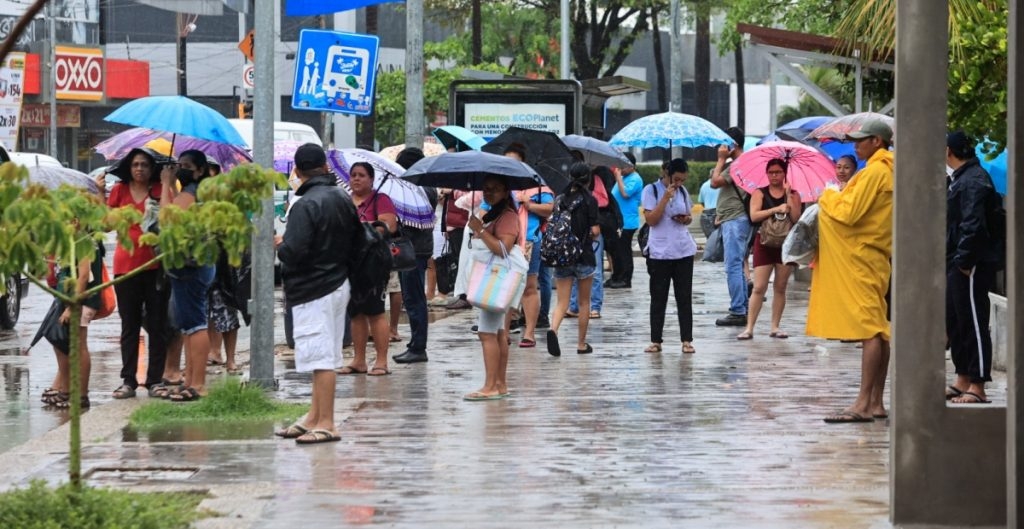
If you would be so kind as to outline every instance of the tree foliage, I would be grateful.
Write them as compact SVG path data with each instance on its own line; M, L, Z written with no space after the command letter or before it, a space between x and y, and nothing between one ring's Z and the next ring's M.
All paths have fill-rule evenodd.
M1007 144L1007 74L1008 70L1007 37L1008 6L1004 1L1001 7L985 12L974 19L960 20L957 43L965 60L957 62L952 56L949 71L949 82L947 115L950 129L963 129L968 135L978 139L986 137L993 143L994 152L1000 152Z

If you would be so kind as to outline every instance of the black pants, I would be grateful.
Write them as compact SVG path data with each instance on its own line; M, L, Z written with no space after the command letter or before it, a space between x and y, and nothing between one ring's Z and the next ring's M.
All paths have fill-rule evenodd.
M634 235L637 230L633 229L623 229L620 234L611 242L606 238L605 242L606 246L612 257L613 268L612 281L619 281L631 285L634 270L632 250L632 243Z
M170 332L167 323L167 312L170 293L170 286L165 277L163 271L158 269L143 272L114 286L122 328L120 338L122 361L122 369L120 375L125 385L134 388L138 386L136 375L139 361L139 340L140 330L144 327L149 337L146 386L161 383L163 375Z
M972 383L991 382L992 343L989 329L990 309L988 294L994 283L995 277L995 268L992 264L979 263L967 276L954 266L947 270L946 307L946 327L956 374L969 376Z
M463 239L465 231L465 228L454 228L447 232L447 243L449 251L453 254L455 262L458 263L461 252ZM453 292L440 292L443 294L448 295Z
M682 259L666 260L648 259L647 264L650 280L650 296L651 342L658 343L663 343L663 333L670 281L673 286L679 322L681 341L686 342L692 341L692 295L693 255Z

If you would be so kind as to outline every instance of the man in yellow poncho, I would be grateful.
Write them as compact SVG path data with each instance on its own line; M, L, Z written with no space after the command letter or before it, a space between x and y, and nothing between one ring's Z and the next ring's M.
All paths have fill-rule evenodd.
M890 330L886 295L889 285L891 266L894 156L889 150L893 133L889 126L877 119L863 123L861 129L848 135L847 140L855 141L855 151L858 158L867 162L865 168L854 176L842 191L829 189L819 198L819 249L813 274L806 329L808 335L826 338L863 341L861 382L858 396L851 406L823 420L828 423L868 422L888 416L882 399L890 354Z

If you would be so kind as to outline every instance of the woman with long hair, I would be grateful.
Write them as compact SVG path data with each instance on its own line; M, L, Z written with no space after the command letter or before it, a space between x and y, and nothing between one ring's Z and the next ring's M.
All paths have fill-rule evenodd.
M840 184L840 189L844 188L856 172L858 167L856 158L852 155L847 154L839 157L839 158L836 162L836 177Z
M787 285L791 270L790 266L782 262L781 247L770 247L763 244L760 233L756 233L753 242L753 289L749 302L746 327L736 338L740 340L749 340L753 338L753 330L764 301L769 279L774 274L770 337L775 338L788 338L788 334L780 329L781 318L785 307ZM750 207L750 219L756 226L776 215L788 215L793 224L800 218L802 205L798 194L791 189L786 177L788 163L780 158L767 161L766 168L769 185L756 190L751 194Z
M474 215L470 216L466 226L472 233L475 240L485 245L494 255L502 257L517 245L520 235L518 214L514 207L510 189L506 181L498 177L489 177L484 181L483 193L484 199L490 208L482 219ZM502 311L480 310L477 327L483 353L485 370L485 381L481 388L464 396L464 400L475 401L500 399L509 396L506 375L509 356L509 344L508 340L512 308Z

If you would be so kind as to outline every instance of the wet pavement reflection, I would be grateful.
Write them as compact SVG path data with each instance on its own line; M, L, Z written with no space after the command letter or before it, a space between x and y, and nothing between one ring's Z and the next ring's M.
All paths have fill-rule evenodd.
M590 337L596 353L553 358L546 354L542 332L536 349L512 348L509 375L511 398L489 402L466 402L460 397L481 385L483 370L473 311L457 312L431 326L428 364L392 365L391 377L338 376L336 411L342 442L304 447L271 435L275 424L264 423L238 428L206 424L141 434L118 425L87 440L83 459L86 469L109 469L88 479L103 484L135 483L147 469L155 473L148 487L210 491L212 509L223 514L215 527L293 528L300 523L305 526L374 525L394 527L779 527L887 527L889 434L886 420L860 425L825 425L820 418L846 405L856 394L861 352L853 345L801 337L808 295L806 283L791 283L783 326L793 337L783 341L767 337L767 313L752 342L735 341L736 328L715 328L714 321L728 306L721 264L698 263L695 269L695 355L681 355L673 305L668 310L664 353L643 353L649 334L645 268L639 259L633 289L607 291L601 320L592 320ZM62 419L39 411L36 394L48 381L50 357L0 355L0 362L13 359L10 378L5 370L4 410L20 410L32 420L7 422L46 431ZM280 399L309 400L311 378L279 360ZM22 484L33 478L60 479L67 463L62 454L49 452L43 463L9 479ZM567 319L560 333L564 342L575 335L576 321ZM108 357L100 371L100 383L116 374ZM1002 377L990 393L1006 402ZM114 405L89 411L98 418ZM12 349L11 340L3 339L0 349ZM36 426L38 415L50 423Z

